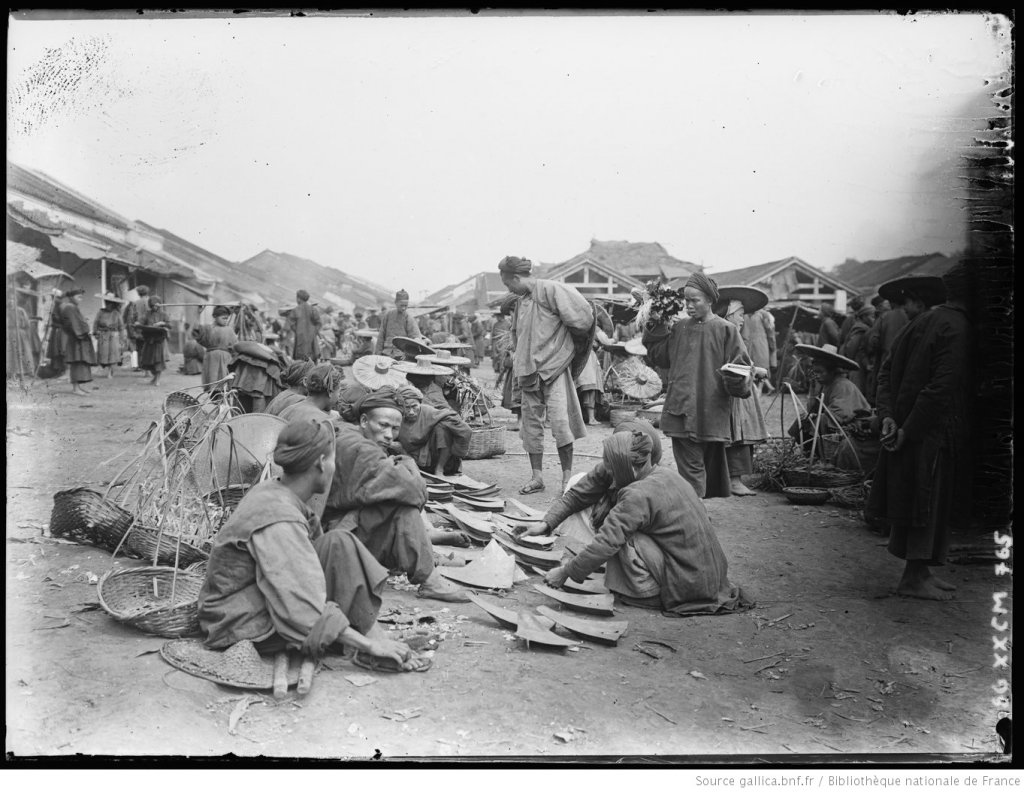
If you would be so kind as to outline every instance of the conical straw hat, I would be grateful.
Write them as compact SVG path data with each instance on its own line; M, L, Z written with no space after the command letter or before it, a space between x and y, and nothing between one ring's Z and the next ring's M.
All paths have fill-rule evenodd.
M396 362L393 358L377 355L367 355L356 360L352 366L353 377L358 383L371 390L375 390L386 385L397 387L408 383L402 372L395 369Z

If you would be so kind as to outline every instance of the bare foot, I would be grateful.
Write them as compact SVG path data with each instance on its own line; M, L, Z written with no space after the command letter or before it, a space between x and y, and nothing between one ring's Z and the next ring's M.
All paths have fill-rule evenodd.
M83 390L79 389L74 389L71 391L72 395L81 396L85 396L89 395Z
M733 496L752 496L756 494L743 484L740 479L736 478L731 480L730 489Z
M932 585L929 579L924 580L908 581L902 581L899 585L896 592L900 596L931 600L946 601L951 600L953 596L951 592L943 590Z
M955 591L958 587L954 584L934 575L929 575L926 582L943 591Z

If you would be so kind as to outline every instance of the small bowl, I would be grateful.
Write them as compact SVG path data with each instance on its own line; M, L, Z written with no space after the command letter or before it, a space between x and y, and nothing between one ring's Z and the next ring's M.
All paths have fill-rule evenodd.
M787 487L782 490L783 493L791 503L802 505L819 505L823 504L829 500L831 494L827 489L811 487Z

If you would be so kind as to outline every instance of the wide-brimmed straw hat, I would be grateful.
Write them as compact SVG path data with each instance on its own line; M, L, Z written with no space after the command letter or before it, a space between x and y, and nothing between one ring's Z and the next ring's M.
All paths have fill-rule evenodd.
M127 301L114 295L112 292L108 292L104 294L97 294L93 296L100 298L104 302L126 303Z
M179 639L167 642L160 649L160 656L172 666L191 675L232 687L257 690L272 689L274 685L274 659L259 655L252 641L243 640L223 651L210 649L197 639ZM289 685L297 684L299 668L294 661L289 664L288 679Z
M834 345L826 344L821 347L808 344L796 344L794 348L797 353L805 355L814 360L831 365L835 367L851 370L859 370L859 366L857 362L842 355L838 354L837 349Z
M406 337L393 337L392 342L394 347L405 354L410 359L414 358L419 355L425 355L430 354L434 351L431 347L413 339Z
M635 355L643 357L647 354L647 349L639 336L626 342L624 346L626 352L631 355Z
M367 355L355 361L352 365L353 378L361 385L372 390L388 385L396 388L407 383L404 373L394 368L397 362L393 358L379 355Z
M946 298L946 290L941 277L937 276L907 276L888 281L880 286L878 290L879 295L893 304L905 302L907 298L911 294L921 300L929 307L943 303Z
M736 300L742 303L745 312L751 314L766 306L769 301L769 295L760 289L753 287L738 285L718 286L720 301L715 307L727 307L730 300Z
M434 365L430 361L435 357L432 355L417 355L415 362L403 361L394 364L393 368L408 375L431 376L438 376L452 374L451 369L443 366Z
M471 364L471 359L453 355L449 349L439 348L434 355L417 355L417 362L422 359L429 363L436 364L442 366L463 366Z
M434 344L432 346L434 350L448 350L450 351L462 349L468 349L473 348L471 344L459 341L455 341L451 342L445 342Z

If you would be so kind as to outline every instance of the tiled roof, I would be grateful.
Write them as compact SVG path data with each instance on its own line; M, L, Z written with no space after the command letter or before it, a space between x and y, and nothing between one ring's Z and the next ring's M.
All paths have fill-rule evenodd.
M64 185L49 175L7 162L7 192L15 191L73 213L85 218L108 224L118 228L125 228L128 224L128 220Z
M786 258L754 266L731 270L707 273L720 285L735 285L754 286L768 278L774 273L789 266L796 266L805 271L820 278L833 287L856 293L856 288L836 274L832 274L814 267L796 256L791 256Z
M959 258L958 254L952 257L937 252L929 254L901 257L887 260L857 261L848 261L833 269L836 276L856 287L858 291L865 293L877 291L878 286L892 279L914 275L941 275L952 267Z
M688 276L702 269L699 265L678 259L670 255L660 243L591 240L590 249L557 265L544 265L544 271L550 271L556 266L560 269L587 260L607 266L619 273L640 279L659 277L669 279Z

